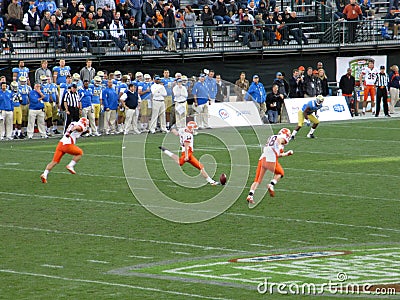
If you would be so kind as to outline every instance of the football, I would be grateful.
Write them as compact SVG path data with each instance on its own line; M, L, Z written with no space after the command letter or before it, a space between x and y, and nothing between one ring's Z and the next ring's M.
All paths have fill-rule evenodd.
M220 177L220 181L221 185L225 185L227 180L227 178L225 174L223 172Z

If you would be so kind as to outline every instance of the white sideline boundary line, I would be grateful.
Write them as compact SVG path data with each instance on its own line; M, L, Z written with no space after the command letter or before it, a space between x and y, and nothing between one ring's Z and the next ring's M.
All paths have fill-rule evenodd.
M44 274L27 272L22 272L13 270L5 269L0 269L0 273L4 273L20 275L39 277L50 279L54 279L66 281L85 283L92 284L104 285L109 286L126 288L139 290L153 292L169 294L181 296L185 296L195 298L217 300L229 300L228 298L212 297L196 294L186 293L168 290L164 290L155 288L149 288L145 287L119 283L115 283L103 281L85 279L73 278L64 277Z

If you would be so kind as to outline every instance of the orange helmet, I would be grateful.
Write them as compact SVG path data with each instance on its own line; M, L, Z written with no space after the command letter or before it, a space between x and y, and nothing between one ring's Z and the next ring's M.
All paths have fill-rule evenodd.
M195 131L193 130L195 129L199 128L198 127L197 123L193 121L189 121L187 124L186 128L191 132Z

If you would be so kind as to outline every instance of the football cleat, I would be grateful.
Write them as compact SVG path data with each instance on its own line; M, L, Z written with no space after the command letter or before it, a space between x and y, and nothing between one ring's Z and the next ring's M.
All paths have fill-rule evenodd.
M272 184L268 184L268 191L271 197L274 197L275 195L274 186Z
M313 138L311 139L316 138L314 135L315 134L307 134L307 138Z
M68 165L67 164L66 169L72 174L76 174L76 172L73 167L72 167Z
M42 182L43 183L47 183L47 179L45 175L43 174L42 173L40 177Z
M252 195L248 195L246 200L248 200L246 201L250 204L255 204L255 202Z
M220 185L220 183L216 181L212 181L211 183L210 181L210 185L215 186Z
M168 149L162 146L159 146L159 149L163 151L166 151Z
M290 139L292 141L296 140L295 139L295 135L292 135Z

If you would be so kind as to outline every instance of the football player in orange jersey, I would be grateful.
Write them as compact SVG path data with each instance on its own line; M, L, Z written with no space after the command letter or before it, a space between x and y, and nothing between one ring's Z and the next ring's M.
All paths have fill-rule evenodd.
M71 122L62 138L59 142L56 149L52 160L46 167L45 171L40 175L42 183L47 183L47 177L49 173L60 161L63 156L67 153L73 155L71 162L66 166L67 170L72 174L76 174L74 167L81 158L83 154L83 150L76 145L76 139L80 137L82 134L88 130L89 120L83 117L77 122Z
M186 127L178 130L172 129L171 131L174 135L179 136L182 149L181 158L164 147L160 146L159 148L167 155L170 157L177 163L181 166L185 163L188 162L198 169L200 170L200 174L207 180L207 182L214 186L219 184L219 182L214 181L206 172L203 165L197 160L193 154L193 142L194 138L193 134L195 129L197 129L197 123L193 121L189 121Z
M273 135L269 137L265 146L262 154L259 159L255 178L247 197L247 201L251 204L255 204L253 197L256 190L263 179L264 175L267 170L272 172L274 175L274 177L268 185L268 191L271 197L274 197L275 195L274 187L277 183L284 175L284 171L278 160L279 157L293 155L293 150L290 150L284 153L284 146L288 144L291 137L291 133L289 129L285 128L282 128L277 135Z

